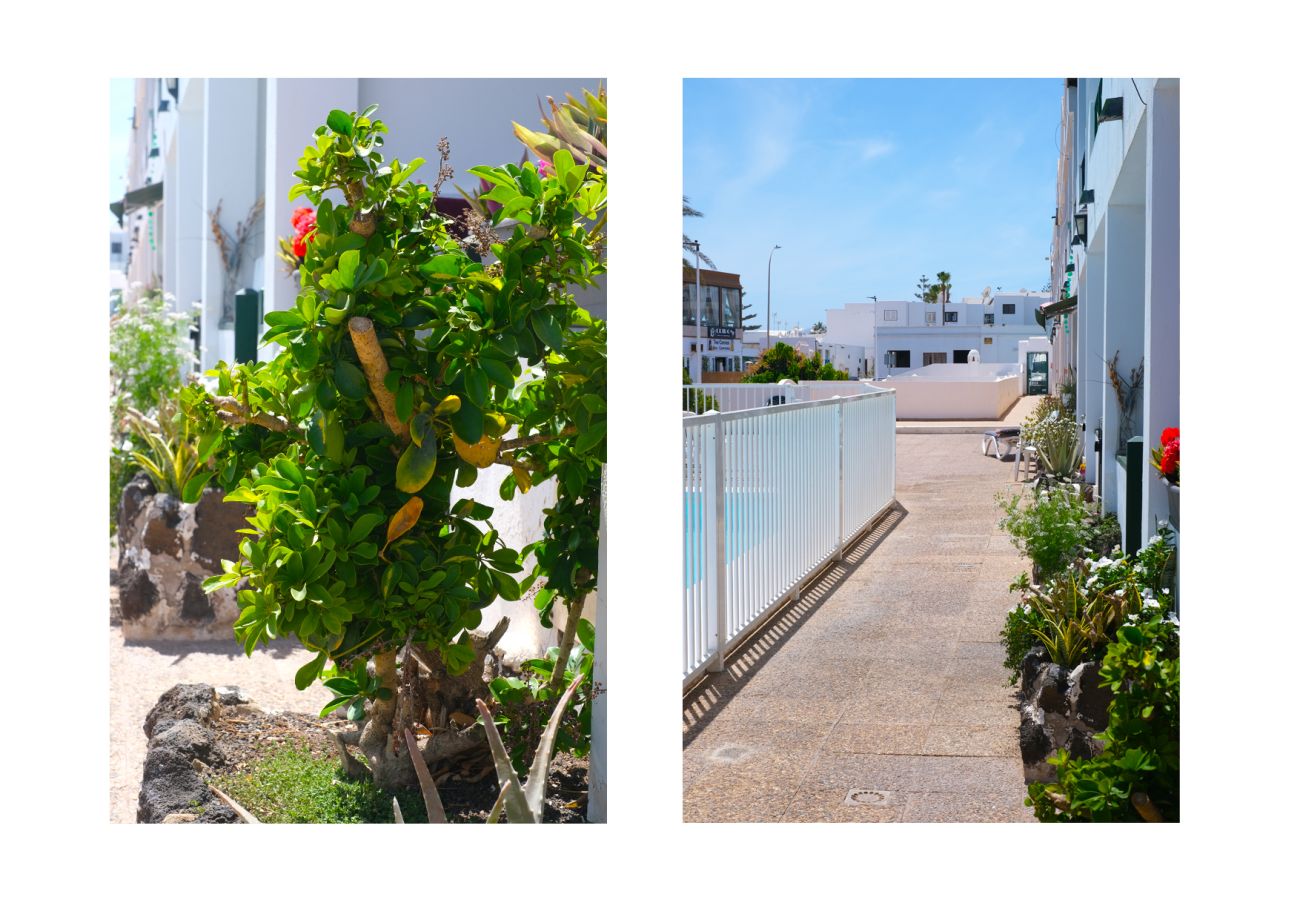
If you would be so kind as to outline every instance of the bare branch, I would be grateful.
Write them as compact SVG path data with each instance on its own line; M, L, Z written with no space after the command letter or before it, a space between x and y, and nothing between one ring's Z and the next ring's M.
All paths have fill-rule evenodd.
M372 321L368 317L354 316L349 321L348 330L373 394L381 410L383 419L392 432L403 440L409 440L409 428L397 415L394 396L387 388L384 382L389 370L388 364L378 341Z

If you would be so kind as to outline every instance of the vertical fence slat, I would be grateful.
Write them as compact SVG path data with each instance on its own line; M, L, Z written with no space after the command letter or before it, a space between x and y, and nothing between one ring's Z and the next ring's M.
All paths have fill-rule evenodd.
M688 682L706 668L722 671L727 650L758 620L829 559L842 557L845 544L893 500L895 488L895 400L893 392L865 386L857 393L836 382L835 397L819 400L816 385L706 385L686 387L701 393L684 395L684 410L712 398L720 411L683 416L683 674ZM733 404L744 408L721 412Z

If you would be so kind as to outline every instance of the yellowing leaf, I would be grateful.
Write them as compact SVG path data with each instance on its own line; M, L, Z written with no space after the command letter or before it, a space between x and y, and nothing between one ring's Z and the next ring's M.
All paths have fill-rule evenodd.
M459 411L461 404L459 396L452 394L442 399L433 410L436 415L453 414Z
M388 525L385 544L380 556L393 541L410 530L418 521L422 512L423 500L417 496L410 499L394 514Z
M489 412L484 414L484 430L486 434L493 438L500 438L504 433L507 427L507 423L505 417L499 413L495 412Z
M516 482L519 488L523 493L527 493L532 485L530 473L525 467L517 463L512 463L511 467L516 479Z
M433 475L436 465L437 441L425 440L423 445L411 444L406 447L398 461L396 469L396 485L399 490L408 493L417 493L426 485Z
M500 438L493 439L485 435L475 444L469 444L465 442L457 435L453 434L454 447L461 458L479 468L486 468L494 464L501 441Z

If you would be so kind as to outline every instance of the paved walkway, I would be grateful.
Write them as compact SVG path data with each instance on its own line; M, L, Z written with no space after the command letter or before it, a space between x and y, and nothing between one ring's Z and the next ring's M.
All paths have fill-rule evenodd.
M900 507L797 602L785 610L718 674L712 675L684 699L684 820L715 822L811 821L1034 821L1024 801L1014 690L1009 687L998 633L1013 599L1007 587L1023 567L1017 552L997 529L996 491L1011 488L1011 463L981 456L978 434L898 434L898 486Z

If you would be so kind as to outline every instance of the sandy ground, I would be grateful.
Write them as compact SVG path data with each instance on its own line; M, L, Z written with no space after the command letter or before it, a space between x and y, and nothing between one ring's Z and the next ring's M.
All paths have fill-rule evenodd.
M287 640L256 651L248 658L234 640L218 642L125 642L120 627L109 627L110 690L110 821L134 823L147 743L143 729L144 719L161 694L178 683L208 683L214 686L239 685L254 703L266 709L316 713L333 695L318 683L302 693L294 687L294 673L314 655Z

